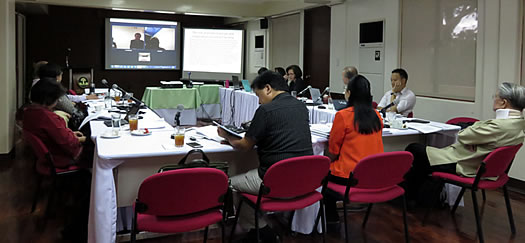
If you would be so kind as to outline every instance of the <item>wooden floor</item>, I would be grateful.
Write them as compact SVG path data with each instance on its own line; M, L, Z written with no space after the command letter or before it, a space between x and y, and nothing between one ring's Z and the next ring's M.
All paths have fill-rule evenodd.
M13 160L0 161L0 208L2 212L0 216L0 242L67 242L61 239L60 232L63 227L63 215L59 212L44 225L42 218L46 199L42 197L33 215L29 213L31 205L32 196L36 186L33 169L33 162L23 144L18 144L17 149L17 157ZM409 211L408 219L411 242L477 242L476 226L469 193L465 193L465 207L460 207L455 215L451 215L447 209L439 210L434 210L425 226L420 225L424 212L423 208ZM511 200L517 231L516 236L511 234L502 192L498 191L489 191L487 195L487 201L481 205L485 242L495 242L499 243L508 242L525 242L525 195L511 192ZM383 242L404 242L401 210L393 204L378 204L373 208L366 230L360 227L365 212L354 212L349 215L350 229L350 242L364 242L368 243ZM285 226L276 221L272 220L274 226L282 237L282 242L322 242L321 236L294 235L290 234ZM202 234L198 232L145 240L138 242L202 242ZM327 242L344 242L344 230L338 232L332 232L327 235ZM209 242L220 242L219 231L214 229L211 234ZM483 202L480 195L478 201Z

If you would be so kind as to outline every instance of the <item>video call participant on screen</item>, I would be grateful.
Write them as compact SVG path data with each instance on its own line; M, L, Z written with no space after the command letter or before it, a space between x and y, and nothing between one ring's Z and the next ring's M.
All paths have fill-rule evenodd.
M378 110L390 106L387 110L389 112L395 112L404 116L408 116L413 110L415 106L416 102L416 98L414 93L406 87L408 76L407 72L403 69L399 68L392 71L391 78L391 82L392 90L385 93L377 107Z
M525 122L522 112L525 107L525 87L510 83L501 83L497 92L493 97L493 109L496 113L496 118L483 121L479 121L459 132L457 138L457 142L445 148L436 148L416 143L408 145L406 149L414 155L414 159L412 167L405 177L407 184L407 196L410 201L423 199L422 194L426 191L421 187L429 179L428 175L433 172L437 171L442 172L455 173L467 177L475 177L479 166L485 157L491 152L497 148L505 146L516 145L524 142L525 136Z
M289 92L294 91L298 93L305 89L307 86L305 82L301 77L302 77L302 72L298 65L291 65L286 68L286 69L288 81L288 88Z
M135 33L134 37L136 38L132 40L131 39L130 45L130 49L144 49L144 42L145 41L141 40L141 34L139 33Z
M284 159L313 154L309 124L309 114L305 104L290 95L287 91L288 87L280 74L271 71L267 71L256 77L251 86L258 98L261 105L257 110L248 131L243 139L236 138L219 128L218 132L220 136L226 139L235 149L244 150L252 150L256 144L260 164L258 168L251 170L244 174L238 175L230 178L232 188L236 191L257 195L264 175L268 168L275 163ZM262 228L260 232L264 242L276 242L277 236L264 220L260 219L259 226ZM240 215L241 225L246 225L254 228L254 214L248 207L242 210ZM256 237L253 229L247 234L246 242L254 242Z
M146 47L144 48L148 49L157 50L165 50L165 49L160 47L160 40L156 37L152 37L148 42L147 40Z
M349 174L355 167L360 160L367 156L383 152L382 131L382 120L378 111L372 109L372 98L369 81L363 76L357 75L348 81L346 92L348 107L337 112L334 119L329 139L329 156L331 159L329 180L337 184L346 185L348 181ZM336 209L336 200L341 199L336 192L329 192L328 196L325 198L326 202L327 222L338 222L339 218Z

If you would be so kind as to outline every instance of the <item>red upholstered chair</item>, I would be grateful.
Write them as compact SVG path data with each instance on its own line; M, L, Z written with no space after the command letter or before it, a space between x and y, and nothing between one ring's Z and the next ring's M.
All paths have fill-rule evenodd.
M407 118L413 118L414 114L413 116L413 112L410 112L407 116Z
M372 105L373 109L377 109L378 103L374 101L372 101Z
M212 168L188 168L162 172L151 176L145 179L140 186L135 204L131 234L131 242L135 242L136 234L140 231L146 231L160 233L174 233L185 232L205 227L204 236L204 242L207 242L208 226L221 221L222 239L224 243L224 212L223 208L225 196L228 190L228 178L226 174L220 170Z
M457 118L453 118L447 121L446 124L457 124L461 122L466 122L464 123L471 122L475 122L479 121L478 119L466 117L455 117Z
M470 189L472 193L472 197L474 212L476 220L478 237L480 242L484 242L478 205L477 200L476 191L479 189L495 190L493 189L503 188L504 196L510 225L512 234L515 234L516 231L506 184L509 179L507 173L514 158L519 149L521 148L522 144L517 145L501 147L491 152L483 161L479 167L476 177L464 177L454 174L439 172L433 172L432 177L439 180L443 183L450 183L462 187L462 188L452 209L452 214L454 214L461 199L466 189ZM488 180L484 180L481 178L488 178L491 177L497 177L496 181Z
M23 133L24 140L29 144L33 151L36 157L35 162L35 169L38 175L37 178L37 189L35 193L32 205L31 212L34 212L39 195L40 194L42 181L44 177L50 177L52 180L52 184L48 201L47 209L46 210L46 215L49 211L49 208L54 197L54 193L58 177L64 177L69 174L81 171L79 167L75 166L71 166L68 168L55 168L53 162L52 156L44 143L39 138L28 131L24 130Z
M321 217L324 219L324 206L322 193L315 190L325 184L325 179L329 172L330 159L325 156L314 155L312 156L305 156L286 159L273 164L267 171L260 186L259 195L254 195L245 193L241 193L241 199L238 206L234 225L233 226L230 239L232 241L234 232L238 219L242 204L245 202L255 209L255 225L258 242L260 238L258 224L259 213L262 211L288 211L305 208L319 201L321 205L320 210ZM325 227L324 220L321 220L323 231L323 243L324 241ZM313 228L317 228L318 220Z
M340 194L343 198L345 233L345 242L348 242L347 204L351 202L364 203L369 203L369 204L362 226L365 228L373 203L377 203L389 201L401 196L403 203L403 218L405 234L405 241L409 243L409 237L406 214L406 209L405 190L401 187L397 185L404 180L404 175L409 171L413 161L413 155L405 151L400 152L390 152L377 154L365 157L359 162L350 174L347 186L328 182L328 188Z

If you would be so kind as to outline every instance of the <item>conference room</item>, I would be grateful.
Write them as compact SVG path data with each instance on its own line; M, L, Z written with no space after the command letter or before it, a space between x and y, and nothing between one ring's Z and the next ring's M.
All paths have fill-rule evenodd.
M254 1L221 0L215 1L27 1L3 0L0 9L5 21L0 21L0 81L0 114L0 157L3 179L0 185L6 214L0 221L5 242L189 242L212 241L256 242L257 236L264 242L465 242L524 241L525 154L501 137L483 156L470 175L440 172L427 173L422 190L432 197L441 191L442 198L422 202L410 197L404 175L419 159L415 151L406 152L407 146L415 143L427 146L428 160L433 165L430 147L447 149L463 141L461 136L483 122L502 120L501 116L523 120L523 115L504 111L518 107L504 90L520 88L524 83L524 0L442 0L434 1L398 0ZM391 187L401 194L378 201L354 200L351 193L367 183L354 169L354 182L346 169L342 186L329 179L343 155L333 158L338 122L359 96L354 92L358 81L368 83L368 93L376 108L368 102L367 109L380 117L380 156L405 156L402 162L386 157L384 165L373 167L379 179L368 177L374 183L383 180L405 167ZM61 86L83 114L70 116L67 131L80 131L92 150L92 165L85 169L43 171L38 169L39 162L57 160L58 155L42 156L28 134L30 130L20 111L44 103L32 89L45 79L37 69L57 64L60 68ZM287 141L305 142L311 147L305 155L288 156L275 164L302 165L276 178L280 186L292 190L274 197L278 190L270 186L271 176L277 174L278 166L265 167L263 137L277 138L274 131L260 129L262 120L294 126L293 135L280 136ZM241 194L235 184L239 175L247 175L258 171L255 193ZM183 171L212 172L200 181L196 175L149 185L155 178L186 173ZM277 116L266 109L294 96L291 102L299 107ZM506 164L493 184L482 171L491 169L491 157ZM335 221L330 218L328 198L334 196L326 191L339 192ZM155 202L163 202L178 214L145 213L155 207ZM82 170L84 193L68 181ZM314 167L326 162L322 169L308 169L309 162ZM38 125L46 120L40 117L31 121ZM274 73L277 67L284 68L285 74ZM262 212L254 216L252 207ZM270 72L258 74L262 67ZM357 73L346 72L353 66ZM309 135L300 134L301 126ZM481 180L474 179L479 171Z

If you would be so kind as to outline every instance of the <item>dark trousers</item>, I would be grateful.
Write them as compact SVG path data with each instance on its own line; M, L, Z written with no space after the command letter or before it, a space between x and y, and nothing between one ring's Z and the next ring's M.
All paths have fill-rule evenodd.
M336 206L337 201L342 200L343 198L340 194L331 190L327 188L325 192L325 199L324 197L325 203L326 217L328 222L334 222L339 220L339 217L337 211L337 204ZM348 182L348 178L344 178L336 176L329 174L328 177L328 181L341 185L345 185L346 186Z
M439 165L431 166L426 152L426 145L421 144L417 143L414 143L407 146L405 150L412 153L414 157L414 160L411 168L405 176L405 186L407 198L410 200L416 200L419 198L419 194L421 190L422 185L429 181L430 177L428 176L433 172L439 172L456 173L456 163L447 164L443 165Z

